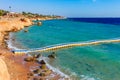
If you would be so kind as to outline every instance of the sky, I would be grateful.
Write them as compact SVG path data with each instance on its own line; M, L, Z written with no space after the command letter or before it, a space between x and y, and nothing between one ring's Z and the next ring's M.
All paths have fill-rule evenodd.
M120 0L0 0L0 9L10 10L9 7L10 5L11 7L11 11L14 12L21 12L23 11L36 13L48 15L59 15L67 17L120 17Z

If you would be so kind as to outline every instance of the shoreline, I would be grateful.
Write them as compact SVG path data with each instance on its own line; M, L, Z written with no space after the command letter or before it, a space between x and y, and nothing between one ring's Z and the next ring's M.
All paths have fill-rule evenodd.
M40 57L41 60L43 59L45 62L48 69L52 71L52 74L50 74L50 76L59 76L59 78L61 77L61 78L64 78L68 80L70 78L69 76L62 72L59 69L57 69L49 64L49 63L47 63L47 61L46 61L46 57ZM7 44L10 49L18 49L19 51L20 49L24 49L24 47L23 46L15 46L20 44L14 44L14 42L12 41L12 39L15 39L15 41L17 40L14 37L13 35L14 35L14 33L10 33L9 37L10 37L9 40L7 40ZM15 43L17 43L16 41ZM14 45L13 44L14 44Z
M27 63L24 61L24 57L28 57L24 55L25 56L17 56L13 54L13 53L8 50L10 50L7 45L6 41L10 38L9 34L11 33L9 32L15 32L19 31L23 29L27 26L33 25L33 23L31 19L24 18L27 20L26 22L25 20L25 22L21 22L17 23L17 26L15 23L12 23L16 21L16 19L14 20L11 19L15 19L13 18L10 19L13 20L9 22L9 20L6 20L5 19L1 20L0 21L0 35L1 39L0 42L0 46L3 46L1 47L0 48L1 50L2 48L3 52L0 51L1 54L2 52L2 56L3 56L5 57L4 62L6 63L8 71L10 76L10 80L17 80L15 79L22 80L20 79L28 80L28 74L30 71L30 69L28 69L32 66L30 65L34 66L38 66L39 65L33 62L35 64ZM19 75L21 74L16 74L18 71L18 73L22 71L24 71L24 73L20 75L24 75L24 77L20 77ZM60 78L60 75L54 74L57 76L55 76L56 78L55 77L56 80ZM11 68L13 67L16 66L16 71L13 69ZM7 28L3 28L3 26L5 27ZM20 19L19 17L18 21ZM19 23L20 26L18 26ZM2 26L3 29L1 29ZM54 73L53 70L52 73ZM5 23L4 20L6 21ZM67 78L66 80L68 80ZM28 21L28 22L27 24L27 22ZM23 64L24 63L26 64ZM13 64L15 65L12 65Z
M22 29L26 26L29 26L33 24L28 18L23 18L26 20L22 21L20 19L22 18L6 18L2 17L4 18L0 19L0 53L1 53L0 57L4 57L3 59L1 58L5 63L5 64L7 67L6 71L7 70L8 71L10 78L7 80L23 80L21 79L27 80L27 74L29 71L29 69L23 65L21 61L22 61L22 57L21 56L17 56L13 55L13 53L8 50L11 50L7 47L7 43L5 41L9 39L9 34L10 32L14 32L18 31ZM2 76L0 76L1 77L3 77L3 79L6 77ZM1 64L0 66L2 66ZM3 75L5 75L4 73ZM4 72L4 69L3 70ZM2 70L1 71L2 73Z

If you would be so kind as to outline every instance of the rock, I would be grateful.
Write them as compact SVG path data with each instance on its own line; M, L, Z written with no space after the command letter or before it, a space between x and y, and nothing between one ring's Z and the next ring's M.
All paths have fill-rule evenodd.
M52 72L49 70L45 70L43 71L38 75L41 76L47 76Z
M51 58L55 59L56 57L56 55L54 51L53 53L47 56L50 58Z
M45 64L43 64L39 67L42 69L46 69L47 68Z
M47 64L43 61L45 60L42 60L38 63L43 64Z
M37 78L33 78L33 80L40 80Z
M43 72L38 75L43 77L46 76L44 72Z
M37 74L41 72L41 70L39 69L37 69L33 71L36 75Z
M46 69L47 67L46 66L46 62L45 64L44 60L41 60L39 63L41 64L40 68L42 69Z
M45 74L48 75L51 73L51 70L44 70Z
M15 54L15 51L13 50L10 51Z
M48 55L49 58L51 58L55 59L56 57L53 55Z
M28 32L28 30L24 30L24 32Z
M24 62L25 61L29 62L36 61L36 59L32 57L26 57L28 58L24 58Z
M27 75L29 76L33 76L33 73L28 73Z
M28 22L27 21L25 18L21 18L20 21L24 22Z
M15 41L15 39L12 39L12 41Z
M37 22L37 25L40 26L41 24L41 22Z
M42 55L41 54L37 54L36 56L36 54L32 57L37 58L38 58Z

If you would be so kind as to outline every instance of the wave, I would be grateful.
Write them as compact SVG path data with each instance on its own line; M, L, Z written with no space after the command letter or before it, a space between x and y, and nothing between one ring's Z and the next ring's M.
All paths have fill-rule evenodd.
M12 41L13 34L11 32L9 35L9 39L7 40L6 41L8 48L15 50L21 50L21 49L15 46L13 46Z
M60 75L60 76L64 78L68 78L70 80L70 77L66 74L62 72L58 69L52 66L48 63L48 59L46 57L42 57L38 60L44 60L48 68L52 70L54 72Z
M54 72L58 74L62 77L60 80L64 80L64 78L66 78L70 80L69 76L60 71L59 69L55 68L48 63L46 58L44 57L39 58L42 59L46 62L47 67L53 71ZM9 35L9 40L6 40L6 41L8 48L12 49L13 50L24 50L13 45L13 40L12 42L13 34L11 32ZM50 75L53 76L55 75Z
M80 44L76 46L81 46L94 45L101 44L112 43L116 42L114 43L119 42L120 42L120 38L112 38L114 39L100 40L94 40L90 41L92 40L84 42L81 42L69 43L73 45L76 43L78 43ZM48 68L52 70L54 72L58 74L62 77L60 80L64 80L64 78L68 78L70 80L76 80L78 79L74 79L70 76L73 74L69 75L68 75L63 72L59 70L61 69L55 68L55 67L50 65L48 62L46 57L42 57L41 59L44 59ZM13 45L12 40L12 36L13 38L12 34L10 34L10 38L7 42L9 48L17 50L24 50L22 49L21 49ZM80 75L81 79L82 80L98 80L100 79L95 79L95 78L84 75ZM58 45L48 46L51 47L58 46L62 44L56 44ZM71 72L72 73L74 74L72 75L77 75L75 73ZM66 45L66 43L65 43L61 45ZM50 75L53 76L55 75ZM67 44L69 44L68 42ZM39 47L38 49L40 49Z
M80 80L78 79L83 80L101 80L98 78L96 78L85 75L80 75L80 76L75 73L76 72L71 72L70 69L69 71L67 67L66 72L67 70L68 74L63 72L63 71L60 70L60 68L56 68L50 65L48 61L49 61L47 57L42 57L38 60L44 60L48 68L52 70L54 72L61 76L62 77L58 80L67 80L65 79L70 80ZM54 73L52 76L54 77ZM78 76L79 76L79 77L78 78Z
M95 79L95 78L83 75L81 75L81 80L101 80L99 78Z

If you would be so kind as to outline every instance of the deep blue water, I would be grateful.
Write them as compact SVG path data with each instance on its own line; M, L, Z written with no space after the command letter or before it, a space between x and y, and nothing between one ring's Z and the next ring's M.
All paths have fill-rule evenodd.
M120 38L120 25L117 24L113 25L115 22L113 23L111 23L111 20L117 20L111 18L109 21L107 20L109 19L93 19L95 18L89 19L85 18L86 19L72 19L54 20L50 20L42 21L42 26L40 26L34 25L28 28L25 28L30 32L26 33L25 34L24 30L21 30L21 31L14 34L16 41L28 48L38 48L56 44L72 42L83 42L97 40L102 40L111 39ZM59 69L66 74L70 76L76 80L101 80L120 80L120 51L119 53L120 47L120 43L111 43L109 44L93 45L89 46L75 47L67 49L64 49L56 51L57 57L55 60L49 60L48 58L48 63L53 66ZM46 56L52 52L46 52L44 56ZM108 24L102 24L106 22L105 21L108 21L107 23ZM118 22L116 22L116 23L120 23Z
M68 18L69 20L76 21L84 22L97 23L109 24L120 25L120 18Z

